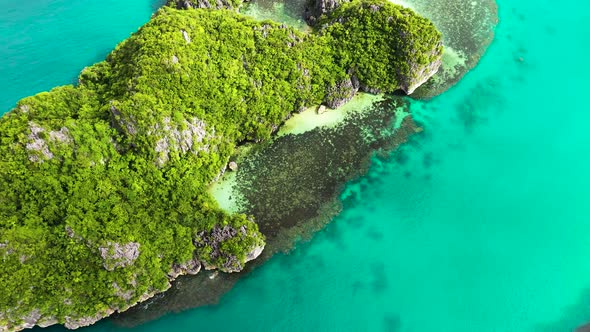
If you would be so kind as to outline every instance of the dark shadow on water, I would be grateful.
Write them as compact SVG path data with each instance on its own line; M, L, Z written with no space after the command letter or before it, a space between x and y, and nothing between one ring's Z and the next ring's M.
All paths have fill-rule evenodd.
M365 218L361 216L351 216L347 217L342 217L337 219L342 223L346 223L347 227L353 228L356 229L361 228L366 222Z
M457 119L462 125L466 134L471 134L478 127L487 123L489 118L502 110L502 106L504 102L501 96L500 92L503 88L497 79L491 77L481 81L473 87L471 93L465 93L466 97L455 105Z
M396 314L389 314L384 317L383 322L383 331L388 332L396 332L401 331L401 318Z
M369 229L366 234L371 240L375 241L379 241L383 240L384 236L382 232L381 232L377 229Z
M434 158L433 153L431 152L426 152L423 157L423 165L425 169L427 169L431 168L436 161Z
M569 331L584 332L590 332L590 287L581 294L576 303L564 309L562 315L558 320L551 322L539 324L534 329L534 331L543 332Z
M359 291L365 288L365 285L360 281L354 281L350 287L351 292L354 297L358 292Z
M385 270L385 265L381 262L377 263L373 263L371 267L374 279L372 285L373 291L378 295L383 294L388 287L388 281L387 274ZM385 259L385 254L383 258Z
M400 148L393 153L393 158L397 164L404 165L408 163L409 159L409 154L407 150L402 148Z

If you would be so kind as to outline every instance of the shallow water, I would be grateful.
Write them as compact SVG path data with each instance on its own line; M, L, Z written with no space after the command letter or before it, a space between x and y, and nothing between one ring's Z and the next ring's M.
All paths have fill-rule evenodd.
M292 0L288 1L280 0L256 0L248 4L247 4L240 9L242 13L260 20L271 20L294 27L302 31L306 31L311 29L306 23L303 16L305 1L301 0Z
M588 89L586 59L590 2L567 0L557 4L548 0L498 0L500 19L495 40L482 62L450 91L430 101L412 103L413 115L422 122L426 132L386 160L376 160L369 174L347 188L344 212L309 242L300 245L289 255L278 255L239 282L217 305L173 314L134 329L140 331L183 330L277 330L492 331L569 331L590 319L590 136L587 126L590 115L583 99ZM22 96L71 81L83 67L103 57L115 44L148 19L151 8L149 1L70 2L42 0L19 4L0 0L0 41L0 81L2 110L7 110ZM124 331L106 321L86 330L91 331ZM79 31L71 39L60 31Z
M351 148L343 137L349 138L361 131L369 129L367 124L362 130L359 126L352 126L348 133L341 127L359 118L359 113L370 113L375 103L382 101L385 96L359 93L351 101L336 109L325 109L322 114L318 114L318 106L312 106L300 113L294 114L281 126L267 151L261 150L260 154L275 152L277 158L283 161L279 167L284 169L289 178L306 177L312 177L318 172L323 172L327 169L337 167L337 160L332 166L330 161L318 161L327 159L331 151L325 151L321 148L317 149L317 155L309 151L308 144L333 146L330 150L339 150L331 142L341 140L338 145L346 145L343 150ZM217 202L220 208L231 213L240 213L253 214L248 208L247 200L238 188L241 185L249 188L251 184L245 185L239 181L245 181L245 177L249 177L251 182L257 177L266 177L260 167L275 168L272 164L278 164L278 160L268 165L255 159L266 159L256 157L252 150L262 147L255 145L241 146L238 156L253 165L243 175L242 164L243 160L239 160L239 170L235 172L227 171L221 179L212 185L209 192ZM369 144L361 142L362 150L357 154L357 158L366 159ZM302 170L296 165L289 164L288 159L294 155L298 156L292 159L296 161L304 158L305 165L301 165ZM394 127L399 128L404 118L400 116L395 119ZM284 191L289 185L288 180L279 185ZM321 130L329 133L317 135L308 132ZM262 185L263 192L268 192L269 182ZM286 135L296 136L295 140L283 139ZM310 196L309 198L321 202L321 197ZM269 216L259 216L255 214L256 219L263 218ZM385 127L386 119L379 125ZM277 204L278 199L268 204ZM284 172L277 169L275 174ZM385 112L378 114L390 113L388 108ZM301 178L299 183L305 183ZM289 195L296 194L289 191Z

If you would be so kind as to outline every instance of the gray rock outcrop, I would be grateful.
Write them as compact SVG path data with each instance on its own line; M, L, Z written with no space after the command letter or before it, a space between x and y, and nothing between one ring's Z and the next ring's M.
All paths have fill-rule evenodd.
M103 260L103 265L106 270L112 271L116 268L120 267L124 268L134 263L139 256L140 252L139 250L140 244L135 242L130 242L125 244L121 244L113 242L109 242L104 246L99 247L99 251L101 256Z
M112 105L110 106L111 120L111 126L116 129L119 133L132 136L137 134L137 123L134 118L130 116L126 117L118 110L116 106Z
M190 152L197 153L200 151L208 151L209 145L202 144L204 140L216 136L213 127L210 133L206 130L206 123L195 117L188 120L184 120L180 123L173 122L170 117L165 117L160 124L156 124L151 132L151 134L161 137L156 143L155 150L158 156L156 161L159 166L163 166L169 159L172 151L177 151L183 154Z
M415 90L427 81L434 75L437 73L442 64L442 54L437 54L436 61L426 64L422 64L412 61L412 60L416 58L410 55L408 58L410 62L410 66L412 75L399 78L400 85L400 89L408 95L412 94Z
M236 3L238 7L243 3L239 2L232 3L231 1L227 0L169 0L168 5L172 6L178 9L196 9L200 8L211 9L211 8L216 9L224 9L222 8L230 9L234 9Z
M350 0L309 0L307 1L304 13L304 17L308 24L312 26L315 25L320 17L329 13L333 11L337 8L344 3L350 2Z
M337 108L345 104L353 98L359 89L359 83L356 77L352 76L347 78L340 82L332 86L328 87L326 96L324 101L325 105L332 109Z
M237 256L222 249L222 244L227 241L237 237L246 237L248 234L246 227L242 226L237 229L231 226L227 225L222 227L216 225L210 232L200 232L195 241L195 245L198 247L207 247L211 249L208 261L211 262L221 261L221 265L215 265L212 263L203 262L203 266L207 270L217 269L228 273L239 272L244 268L242 264L257 258L262 252L264 248L264 245L254 245L248 249L245 261L241 262Z
M54 153L51 151L49 143L58 143L69 144L73 141L68 128L64 126L57 131L47 131L47 129L31 121L29 125L30 134L28 136L28 142L25 147L29 152L29 156L28 157L29 161L36 163L42 163L47 160L50 160L54 158Z
M195 275L199 273L202 265L198 258L194 257L194 258L185 263L181 264L174 264L171 270L168 274L168 277L172 280L176 279L179 275Z

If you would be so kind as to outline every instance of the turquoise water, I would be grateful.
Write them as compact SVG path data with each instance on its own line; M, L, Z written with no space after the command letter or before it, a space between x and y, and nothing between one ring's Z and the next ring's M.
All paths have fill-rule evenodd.
M294 330L471 331L569 331L590 319L590 133L587 129L590 113L585 101L590 70L587 66L590 3L579 0L554 1L544 0L499 0L500 21L494 42L478 66L454 88L430 102L414 102L412 110L427 130L387 160L376 160L370 174L350 186L356 198L346 200L344 213L311 241L300 245L291 255L278 255L239 283L217 306L191 310L136 327L136 331L189 330L289 331ZM153 5L147 1L37 1L17 4L0 0L0 83L1 93L0 107L7 110L22 96L71 81L83 66L102 58L112 46L148 19ZM86 330L91 331L123 331L107 321Z
M125 39L139 27L149 20L152 14L165 0L104 0L100 1L86 0L36 0L18 1L0 0L0 90L0 114L12 108L18 99L40 92L48 90L58 85L72 84L77 81L78 74L84 67L104 59L117 43Z

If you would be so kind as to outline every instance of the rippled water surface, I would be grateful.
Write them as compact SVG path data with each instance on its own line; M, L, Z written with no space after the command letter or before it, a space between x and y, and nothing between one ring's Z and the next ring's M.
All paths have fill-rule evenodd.
M376 160L369 174L348 186L344 211L326 229L288 255L278 255L240 281L217 305L173 314L135 328L139 331L186 330L222 331L301 330L466 331L568 331L590 320L590 189L590 109L586 104L588 67L587 63L590 3L579 0L498 0L500 20L493 43L479 65L451 90L428 102L412 102L412 112L426 130L389 158ZM0 0L0 107L5 112L21 97L72 81L84 66L103 58L106 53L148 19L155 5L148 0L118 1L57 1L39 0L20 2ZM108 321L86 330L91 331L124 331Z

